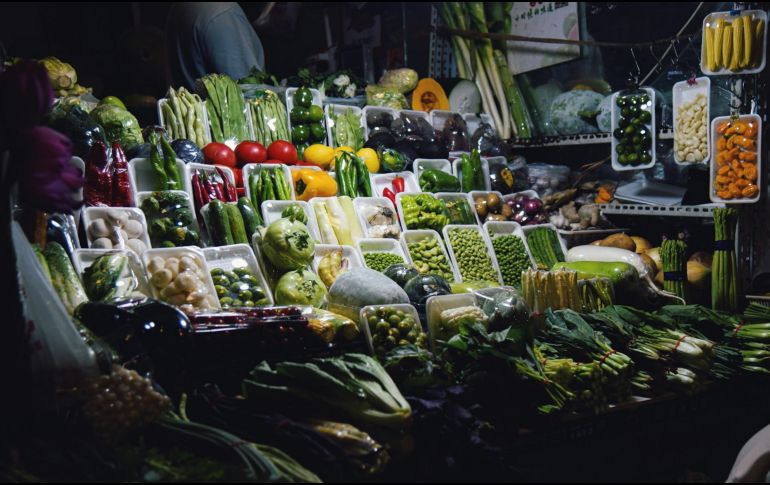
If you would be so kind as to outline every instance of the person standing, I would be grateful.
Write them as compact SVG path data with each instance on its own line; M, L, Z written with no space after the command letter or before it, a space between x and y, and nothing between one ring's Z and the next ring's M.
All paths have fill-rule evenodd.
M246 76L252 66L263 72L265 66L263 46L254 29L249 22L242 8L235 2L178 2L173 4L169 12L166 26L168 62L172 86L184 86L191 90L196 79L211 73L219 73L226 74L236 80Z

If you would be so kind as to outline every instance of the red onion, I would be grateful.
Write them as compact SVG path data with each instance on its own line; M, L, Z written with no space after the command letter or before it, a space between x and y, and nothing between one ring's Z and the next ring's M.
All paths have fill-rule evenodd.
M537 214L542 209L542 203L539 199L533 198L525 201L523 206L524 210L528 215L533 216Z
M517 212L516 212L513 217L513 221L523 225L527 223L528 222L530 218L525 211L521 210Z

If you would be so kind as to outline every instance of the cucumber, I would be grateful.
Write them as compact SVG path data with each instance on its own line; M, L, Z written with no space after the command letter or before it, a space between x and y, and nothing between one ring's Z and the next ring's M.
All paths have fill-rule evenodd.
M48 262L47 262L42 248L37 244L33 244L32 246L35 253L41 265L43 272L49 281L51 280L51 274L49 268Z
M238 201L237 205L241 214L246 232L247 237L251 238L263 223L259 214L246 197L241 197Z
M55 242L49 242L46 246L44 253L50 270L53 286L60 298L65 308L71 316L74 312L75 308L82 303L88 301L86 294L79 277L76 272L64 248L59 244Z
M234 242L229 222L229 219L225 211L225 204L221 201L214 199L208 205L208 217L207 226L211 238L216 246L232 245Z
M228 220L234 244L248 244L249 242L241 213L237 204L228 203L230 204L225 204L225 210Z

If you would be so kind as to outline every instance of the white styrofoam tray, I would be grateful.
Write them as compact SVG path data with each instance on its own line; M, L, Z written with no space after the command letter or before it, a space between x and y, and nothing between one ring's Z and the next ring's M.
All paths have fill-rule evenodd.
M312 265L314 273L318 274L319 265L324 256L334 251L341 250L343 260L348 260L348 265L347 270L358 268L366 268L365 264L361 256L356 248L352 246L338 245L316 244Z
M255 254L249 244L235 244L230 246L203 248L203 253L208 267L209 275L212 269L219 268L226 271L230 271L243 268L248 269L251 274L255 277L264 291L271 307L274 303L274 299L263 273L257 261Z
M356 246L359 252L362 256L369 253L387 253L399 256L407 263L408 259L400 242L400 241L394 239L372 238L365 238L357 241Z
M485 189L490 192L491 189L491 179L489 167L489 163L486 159L482 157L481 162L482 173L485 181ZM462 174L461 165L462 161L458 158L452 162L454 175L460 180L462 189L463 191L468 192L467 188L462 187Z
M97 258L106 254L117 253L127 256L130 270L133 276L136 280L137 287L135 291L147 297L152 297L152 291L145 271L141 260L133 251L122 249L114 249L110 250L98 249L81 249L75 249L73 257L73 265L78 275L83 279L83 274L87 268L91 266Z
M198 225L197 219L195 217L195 211L192 199L186 191L176 190L178 191L164 191L167 192L172 192L179 195L183 195L187 203L188 208L193 216L193 220L191 224L186 227L198 231L201 241L203 241L203 236L200 231L201 229ZM140 207L142 202L147 198L153 195L156 191L149 192L142 192L138 193L136 199L138 208ZM152 222L152 220L148 219L145 213L147 228Z
M367 121L367 117L370 112L377 113L387 113L391 115L394 120L399 116L398 111L394 109L386 107L368 105L363 108L363 117L365 129L365 137L368 141L368 139L372 130L369 126Z
M365 306L360 309L358 322L360 331L365 337L370 354L374 355L374 351L372 335L368 322L368 315L376 311L381 308L390 308L403 311L403 312L408 313L412 316L416 324L421 326L419 315L415 307L410 304L390 304L388 305L371 305Z
M452 272L454 278L454 282L461 282L462 279L456 266L450 257L440 234L433 230L406 230L401 233L400 240L408 263L413 264L413 260L409 251L409 244L418 242L428 238L436 239L441 250Z
M359 221L363 230L365 238L375 238L371 234L372 227L369 223L366 216L367 209L373 207L382 207L391 210L393 214L393 222L392 226L400 233L401 229L398 219L398 214L396 209L390 200L384 197L358 197L353 200L354 208L359 217Z
M419 184L419 178L422 172L427 169L436 169L454 176L452 164L446 159L428 159L418 158L413 161L412 169Z
M193 259L198 264L202 277L201 279L207 288L213 308L217 309L221 308L207 263L202 248L189 247L161 248L148 249L142 256L143 261L148 281L151 281L151 275L149 272L149 262L155 257L159 257L165 260L172 257L181 259L184 255ZM150 283L154 298L165 301L160 295L160 291L155 286Z
M332 199L338 199L338 197L314 197L309 203L316 220L316 222L319 234L319 239L325 244L339 245L339 241L323 241L323 234L321 230L321 222L315 214L316 206L322 204L326 207L326 202ZM345 219L351 228L351 233L355 232L355 228L359 229L361 234L365 234L361 225L359 216L352 220L346 216ZM354 242L359 238L352 236Z
M442 295L429 297L426 301L426 315L430 348L432 352L436 352L436 335L440 322L441 313L447 310L468 306L477 306L473 294L469 293L456 294Z
M711 119L710 114L710 79L704 76L694 80L694 84L690 85L690 81L682 81L675 84L672 89L674 125L674 160L677 164L684 165L691 165L697 163L708 163L711 153L711 133L709 121ZM705 138L706 144L706 150L701 160L697 160L693 162L689 162L679 157L677 148L682 135L679 131L679 124L677 121L682 104L693 102L698 95L705 95L706 103L706 119L702 126L705 135L698 137L699 141Z
M311 235L316 241L320 241L320 235L315 214L308 202L302 201L262 201L261 212L265 226L267 227L273 222L281 218L282 212L288 207L294 205L299 205L305 213L308 221L306 225Z
M402 193L396 194L396 205L402 230L403 231L410 229L406 224L402 202L403 196L408 196L427 195L437 199L437 198L434 194L426 192L416 192L414 193L404 192ZM419 228L410 228L414 230Z
M622 165L618 160L618 154L616 150L619 141L614 137L614 130L619 127L620 113L621 108L617 107L617 100L621 93L617 92L612 95L611 102L611 133L613 133L611 137L611 158L612 168L616 171L627 171L642 170L650 168L654 166L656 162L656 139L657 137L655 129L656 124L655 103L656 101L654 89L647 87L639 88L649 95L649 102L642 106L651 114L651 121L644 125L651 134L652 140L649 150L651 157L651 161L646 164L642 164L634 166L630 165ZM629 94L623 93L623 97Z
M432 195L445 202L462 199L468 203L470 212L473 216L477 224L481 224L479 217L475 210L475 205L473 199L470 194L461 192L456 193L452 192L439 192ZM450 219L450 223L456 223L454 222Z
M491 126L494 131L495 127L494 121L491 116L485 113L478 114L472 113L463 113L462 115L466 122L468 129L469 136L469 140L478 129L482 122L487 124Z
M496 236L509 235L517 236L523 243L531 264L532 268L536 268L536 263L530 251L525 234L522 228L518 223L511 221L488 221L483 224L483 227L491 242Z
M725 75L748 74L755 74L763 71L766 64L767 27L768 15L764 10L730 10L732 11L714 12L704 17L703 21L702 32L705 33L707 28L714 28L717 20L722 19L726 21L733 21L743 15L750 15L755 19L752 23L752 28L755 28L755 23L756 19L761 19L764 23L764 27L761 42L757 42L756 36L753 40L753 49L761 49L759 65L753 68L740 69L736 71L731 71L726 68L720 68L716 71L710 70L707 65L706 52L706 43L705 36L702 36L701 58L700 67L702 72L707 75Z
M545 227L551 229L556 235L565 258L568 252L566 243L561 235L553 224L547 223L549 224L544 224L525 226L521 227L525 237L528 236L528 233L538 228ZM525 239L525 243L528 249L529 249L528 239ZM530 253L533 257L533 261L535 261L534 257L530 249Z
M287 116L287 125L290 133L292 128L291 113L294 106L293 98L294 94L299 88L293 87L285 90L285 101ZM312 95L312 105L316 105L323 108L323 97L319 90L313 88L309 88ZM327 144L325 139L317 143ZM324 123L323 119L320 123Z
M379 197L383 197L383 189L388 188L395 193L396 192L392 187L392 181L398 176L403 177L405 182L404 187L404 193L416 193L420 192L419 184L414 172L408 171L399 172L382 174L371 174L371 180L373 195Z
M624 185L618 187L614 195L615 199L636 203L656 205L671 206L681 204L686 188L663 183L652 180L645 179Z
M295 190L293 182L292 173L288 166L283 164L267 164L269 163L257 164L251 163L243 166L242 171L243 182L244 182L245 195L250 201L252 200L249 179L250 174L254 172L257 177L262 169L262 168L269 169L280 167L282 170L291 191L291 200L296 200Z
M360 126L364 133L366 129L366 125L363 114L363 110L356 106L331 104L327 104L324 106L325 120L326 125L327 141L332 148L337 148L338 146L335 142L333 134L334 126L335 123L332 114L339 115L345 112L349 109L358 117Z
M751 198L731 199L723 199L717 196L714 185L717 174L719 168L717 160L717 138L723 135L716 133L721 122L730 121L731 117L727 116L714 118L711 125L712 137L715 141L712 145L713 151L710 164L710 181L709 192L711 201L715 203L742 204L756 203L759 199L762 192L762 173L763 169L762 162L762 141L763 135L761 118L757 115L740 115L738 120L744 122L752 122L757 124L756 139L756 152L757 156L756 165L758 177L755 185L760 188L755 196Z
M94 240L89 229L92 222L97 219L107 219L107 214L111 212L121 212L126 214L130 220L138 221L142 226L142 235L137 239L141 239L148 249L151 245L146 218L142 210L138 208L110 207L88 207L83 210L82 214L88 245L90 247ZM127 249L122 242L119 245L112 248L116 249Z
M498 263L491 243L486 233L477 225L454 225L450 224L443 228L442 233L449 255L457 269L457 272L460 277L460 283L465 280L449 236L452 231L465 229L473 231L480 235L483 242L486 248L486 252L489 258L491 265L497 276L497 284L503 284L502 277L500 272Z
M486 217L482 218L478 213L476 207L475 201L477 197L482 197L486 198L489 194L494 194L498 196L501 204L505 203L505 200L501 192L495 191L488 190L484 191L470 191L468 194L471 200L471 209L475 215L480 224L486 221Z
M207 110L205 101L201 101L202 115L203 119L199 121L203 124L204 139L206 143L210 143L212 140L211 136L210 123ZM164 120L164 116L162 110L162 106L169 102L168 98L165 97L158 100L157 105L157 110L159 122L159 125L165 127Z
M144 158L136 158L129 161L129 176L135 199L138 199L138 193L143 192L163 191L167 188L159 188L156 184L156 177L149 160ZM188 194L192 194L191 180L187 165L179 159L176 160L177 169L180 175L183 185L176 190L184 190Z

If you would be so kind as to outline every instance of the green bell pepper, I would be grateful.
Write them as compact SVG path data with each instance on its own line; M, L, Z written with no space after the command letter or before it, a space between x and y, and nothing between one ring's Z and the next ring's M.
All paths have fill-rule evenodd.
M455 176L438 169L427 169L422 171L419 178L419 182L421 189L425 192L430 192L434 193L439 192L460 192L460 182Z
M306 87L300 87L295 92L293 96L293 101L295 106L300 106L308 108L312 105L313 100L313 96L310 90Z

